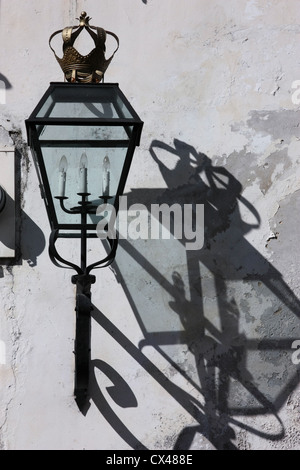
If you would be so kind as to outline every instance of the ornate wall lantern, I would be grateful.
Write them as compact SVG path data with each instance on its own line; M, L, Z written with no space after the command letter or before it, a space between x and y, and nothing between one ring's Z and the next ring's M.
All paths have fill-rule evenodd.
M76 273L71 280L77 286L76 297L75 381L75 398L79 408L83 411L88 398L89 367L90 357L90 338L91 286L95 281L95 277L90 273L93 269L109 265L115 257L117 246L117 238L109 234L109 219L105 227L109 248L107 256L90 264L87 263L87 248L88 238L97 238L97 223L100 219L95 217L98 207L108 202L118 212L119 198L123 192L135 149L139 144L143 123L119 88L118 84L100 83L112 58L106 60L104 55L106 33L111 35L119 42L114 34L89 25L89 17L82 11L79 26L62 29L64 55L62 59L57 58L65 74L65 83L52 83L26 122L29 145L31 149L39 180L42 198L44 199L51 228L49 247L50 258L56 266L72 268ZM81 246L80 264L64 259L58 252L55 244L58 238L79 238ZM81 56L74 47L74 41L83 29L87 30L95 42L95 49L86 56Z

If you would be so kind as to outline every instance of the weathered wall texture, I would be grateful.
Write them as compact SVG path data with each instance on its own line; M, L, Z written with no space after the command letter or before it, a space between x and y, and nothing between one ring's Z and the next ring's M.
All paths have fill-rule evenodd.
M0 262L1 305L0 320L1 359L0 364L0 448L13 449L300 449L300 424L299 355L291 345L300 338L299 234L300 176L299 96L292 83L300 79L299 52L300 14L298 0L187 0L68 0L0 0L0 147L16 145L17 217L17 260ZM70 282L71 271L53 267L47 253L49 227L26 139L24 123L50 82L64 79L47 43L50 33L74 22L82 10L86 10L95 24L117 33L122 44L106 76L106 82L117 82L145 122L141 145L137 150L127 186L128 201L145 204L150 211L150 203L196 203L205 205L205 244L200 250L185 250L185 240L122 240L113 269L100 270L93 292L91 405L85 417L79 412L73 399L74 286ZM67 256L77 256L73 245L67 247Z

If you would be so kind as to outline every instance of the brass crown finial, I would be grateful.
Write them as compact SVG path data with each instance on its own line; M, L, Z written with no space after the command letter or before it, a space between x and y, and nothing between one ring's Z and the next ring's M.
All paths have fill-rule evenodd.
M103 78L105 72L119 47L119 39L115 34L102 28L98 27L90 26L89 22L91 19L84 10L82 11L79 19L79 25L67 27L52 34L49 39L49 45L62 69L66 80L69 82L92 83L90 82L99 83ZM74 46L75 41L83 29L87 31L95 43L94 49L88 54L84 56L79 53ZM57 33L62 33L63 45L63 58L57 56L54 50L51 46L51 40ZM105 43L107 34L113 36L117 43L117 47L109 59L105 59Z

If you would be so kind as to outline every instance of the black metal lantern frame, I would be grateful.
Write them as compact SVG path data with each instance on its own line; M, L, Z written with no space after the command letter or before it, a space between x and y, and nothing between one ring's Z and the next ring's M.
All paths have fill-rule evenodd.
M95 276L90 274L93 269L107 266L114 260L117 247L117 238L109 235L109 220L106 226L109 249L106 257L89 265L87 263L87 238L97 238L97 221L95 217L98 206L108 202L113 205L116 215L119 207L119 198L123 193L135 148L139 145L143 123L119 88L118 84L70 83L52 82L44 95L26 122L28 142L32 152L41 190L41 195L44 200L51 228L49 244L49 256L56 266L74 269L76 273L72 278L72 282L77 286L76 297L75 381L75 397L81 412L87 403L88 395L90 352L91 284L95 283ZM81 242L81 260L79 265L63 258L58 252L55 245L58 238L78 238ZM68 158L71 163L71 175L69 179L70 192L66 194L66 189ZM102 192L97 186L101 177L98 168L102 169ZM90 172L93 190L89 189L88 169ZM109 167L110 163L109 154L114 167ZM89 157L93 168L89 168Z

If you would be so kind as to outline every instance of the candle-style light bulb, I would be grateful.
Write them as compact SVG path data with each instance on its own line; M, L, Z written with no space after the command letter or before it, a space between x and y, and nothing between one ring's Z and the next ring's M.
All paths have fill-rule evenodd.
M80 160L79 173L79 193L87 193L87 165L88 161L86 153L83 153Z
M68 165L67 159L65 155L63 155L60 161L59 166L59 173L58 192L58 196L61 197L65 197L66 178L66 174Z
M107 197L109 196L110 188L110 162L108 156L105 156L104 160L103 158L102 177L102 192L103 196Z

